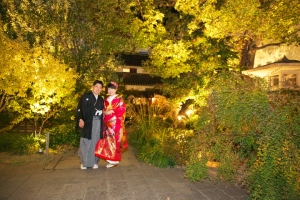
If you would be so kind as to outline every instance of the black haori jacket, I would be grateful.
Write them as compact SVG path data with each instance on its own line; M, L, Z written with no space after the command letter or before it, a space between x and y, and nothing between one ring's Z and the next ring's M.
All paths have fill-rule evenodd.
M97 102L93 93L91 91L90 93L84 94L81 98L77 107L77 117L76 130L80 129L79 125L79 121L81 118L84 122L84 126L81 131L81 137L86 138L90 140L91 138L93 117L97 111L98 110L103 110L104 106L104 102L103 98L99 95L98 94ZM100 139L103 139L103 112L101 116L100 135Z

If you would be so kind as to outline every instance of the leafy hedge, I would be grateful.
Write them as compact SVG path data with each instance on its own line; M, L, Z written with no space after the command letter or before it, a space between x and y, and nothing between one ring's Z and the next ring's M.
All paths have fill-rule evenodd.
M0 135L0 151L2 152L6 152L10 150L11 149L14 142L16 138L17 136L18 138L18 134L15 133L17 132L9 131L7 132L1 132Z
M137 109L130 109L135 111L135 131L130 137L130 142L138 149L140 159L159 167L163 167L186 164L186 176L192 181L202 181L208 177L208 162L215 162L218 166L218 179L222 178L228 181L233 181L237 179L237 171L242 165L246 167L244 183L250 191L250 199L297 199L300 195L300 97L299 92L290 90L271 91L263 80L256 78L252 79L239 74L221 74L210 89L210 94L206 99L207 104L196 111L189 126L190 130L175 128L178 123L176 114L170 115L171 108L166 109L162 104L141 106Z
M184 151L190 148L191 143L189 142L194 131L169 128L169 126L178 124L177 118L178 108L161 96L156 96L157 100L157 104L148 105L146 104L135 106L132 104L128 104L127 115L134 116L134 123L135 129L134 133L130 135L129 142L135 146L139 153L139 159L147 163L158 167L165 168L169 166L173 167L177 165L185 164L189 157L189 151Z
M0 142L0 151L3 152L9 152L15 154L21 155L26 154L24 155L30 154L37 153L39 148L41 147L41 144L38 137L35 137L33 134L29 135L28 134L11 131L7 131L9 132L5 132L1 133Z
M60 125L47 130L45 131L49 131L49 148L55 150L61 147L67 145L65 146L79 147L80 139L81 135L80 132L75 130L75 125L73 124L62 124L64 125ZM44 138L47 136L43 135Z
M23 155L32 154L37 153L39 148L45 149L46 130L50 132L49 141L49 148L56 150L61 147L66 146L78 147L80 140L80 133L75 130L75 126L71 124L65 124L67 125L62 125L45 130L42 135L35 136L34 134L28 135L28 134L11 131L1 133L0 142L0 152L9 152L14 154Z
M203 166L208 160L219 162L218 173L218 177L222 176L226 180L235 180L238 168L245 162L247 165L246 178L244 184L246 184L251 193L250 198L257 199L297 199L300 194L300 173L299 169L300 163L299 153L300 145L300 102L298 92L286 90L278 91L269 91L263 80L257 79L250 79L241 75L225 74L217 80L211 94L207 99L208 105L199 111L200 118L196 127L199 133L199 139L197 143L197 149L194 154L201 154L201 157L192 157L187 169L186 175L193 180L202 180L207 177L206 169L197 165Z

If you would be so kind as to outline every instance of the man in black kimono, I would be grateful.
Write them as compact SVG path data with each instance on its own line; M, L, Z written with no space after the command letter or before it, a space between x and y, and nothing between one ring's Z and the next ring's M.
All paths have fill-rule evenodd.
M103 116L102 112L104 107L104 103L103 98L99 95L103 87L103 81L96 80L93 85L93 88L91 92L83 95L80 100L77 109L77 124L76 128L82 128L81 133L80 146L78 154L79 158L80 156L81 169L87 169L87 167L91 167L94 169L98 169L98 163L100 159L99 157L95 156L95 147L99 139L103 139Z

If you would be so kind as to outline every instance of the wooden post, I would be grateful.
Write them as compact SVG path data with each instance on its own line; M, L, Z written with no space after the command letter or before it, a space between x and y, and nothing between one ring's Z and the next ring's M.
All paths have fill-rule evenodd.
M49 157L49 133L47 130L46 135L46 156Z
M25 123L25 127L24 132L27 133L27 121L25 120L24 119Z

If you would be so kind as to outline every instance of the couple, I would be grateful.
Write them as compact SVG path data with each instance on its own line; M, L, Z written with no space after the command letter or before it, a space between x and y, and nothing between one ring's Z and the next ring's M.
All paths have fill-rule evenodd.
M115 82L110 83L106 86L109 95L105 100L99 95L103 87L103 81L96 80L93 84L92 92L83 95L79 102L77 109L77 130L79 127L82 129L81 133L80 146L78 156L80 157L81 169L87 169L87 166L97 170L100 157L106 160L108 163L106 167L111 168L117 165L121 159L121 153L128 145L126 139L126 134L124 125L126 106L122 98L118 95L116 93L118 86Z

